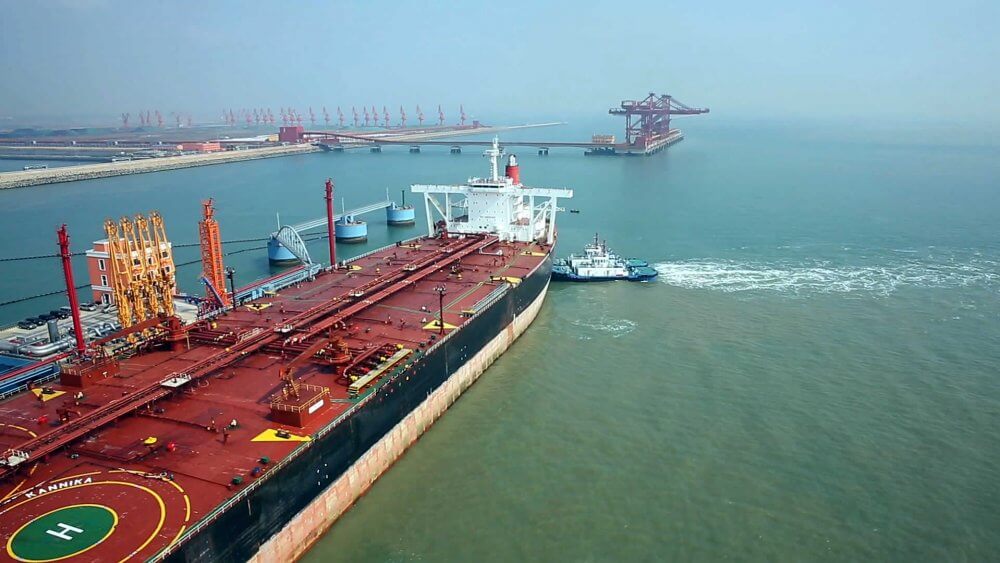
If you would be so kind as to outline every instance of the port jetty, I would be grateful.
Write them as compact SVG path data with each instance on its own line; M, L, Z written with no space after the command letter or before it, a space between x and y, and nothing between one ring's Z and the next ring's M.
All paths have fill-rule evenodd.
M322 151L320 147L303 137L299 127L293 142L262 143L255 146L245 141L213 141L228 150L146 158L117 158L112 161L61 167L7 172L0 173L0 189L12 189L125 175L146 173L267 158L304 154ZM466 127L397 131L371 137L382 142L413 142L421 140L476 134L485 134L515 129L555 126L562 123L548 123L508 126L487 126L476 124ZM90 141L89 146L79 143L62 146L54 144L34 144L6 145L0 141L0 151L18 153L18 159L72 159L81 153L107 152L107 142ZM349 148L362 148L372 141L363 142L355 140ZM149 150L159 147L145 143L132 149Z
M320 149L311 145L291 145L257 148L216 153L194 154L139 160L126 160L43 169L0 173L0 189L22 188L47 184L69 182L193 167L314 152Z
M558 125L562 122L541 123L510 126L489 126L474 120L467 126L464 108L458 125L444 125L444 115L439 111L439 124L423 126L423 113L418 111L419 127L406 126L406 112L401 108L399 125L391 125L388 111L383 108L382 127L375 106L370 115L364 108L364 126L360 126L360 117L354 111L354 128L345 127L345 117L338 107L338 128L315 128L315 116L310 109L310 128L303 127L300 115L283 110L283 124L277 133L234 138L228 135L218 136L218 128L186 129L163 129L161 115L157 113L158 127L150 132L151 118L148 112L144 115L141 128L127 132L129 114L123 114L123 128L113 132L114 136L72 135L70 129L40 138L21 134L29 129L0 134L0 158L52 160L94 160L107 158L108 162L53 168L26 166L24 171L0 172L0 190L177 169L323 151L336 152L358 149L381 152L383 146L408 145L409 153L419 153L422 146L447 146L452 154L460 154L463 147L489 147L490 140L454 140L450 138ZM505 147L529 147L546 156L551 148L583 148L588 156L650 156L683 139L683 132L671 126L671 116L705 114L709 109L688 106L667 95L650 92L646 99L625 100L608 111L609 115L626 117L624 140L609 134L594 134L589 141L524 140L504 142ZM260 125L264 114L265 127L275 122L269 113L247 113L243 114L248 128ZM226 119L228 127L236 127L237 117L230 112ZM324 110L324 121L329 125L330 116Z

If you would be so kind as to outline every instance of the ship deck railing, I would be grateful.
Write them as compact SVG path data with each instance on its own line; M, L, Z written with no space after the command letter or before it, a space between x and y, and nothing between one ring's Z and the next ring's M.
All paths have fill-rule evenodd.
M348 419L368 402L383 385L379 384L371 387L361 395L358 401L328 424L315 433L313 441L303 442L275 465L260 478L254 481L212 510L186 531L180 540L171 545L165 547L152 557L149 561L162 561L184 542L188 538L192 537L214 521L223 513L246 498L273 474L285 467L324 436ZM425 351L416 351L405 365L393 371L386 379L390 381L401 374L414 363L446 343L454 331L451 331ZM396 245L395 243L346 260L351 262ZM470 317L468 323L483 314L485 309ZM404 243L423 238L423 235L402 241ZM503 293L497 294L502 296L512 285L508 282Z
M309 408L316 399L325 395L329 395L329 388L305 383L299 383L298 386L300 390L313 393L303 405L286 404L286 399L280 395L272 399L270 403L270 408L274 410L297 413Z

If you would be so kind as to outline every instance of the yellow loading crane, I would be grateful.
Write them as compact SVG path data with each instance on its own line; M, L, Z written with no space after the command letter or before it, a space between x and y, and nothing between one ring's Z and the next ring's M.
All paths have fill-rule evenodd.
M166 236L162 217L155 211L150 213L148 218L142 215L136 215L134 220L124 216L117 222L111 219L105 220L105 231L107 235L110 260L111 285L120 323L124 329L158 316L174 314L173 296L176 292L176 283L171 244Z

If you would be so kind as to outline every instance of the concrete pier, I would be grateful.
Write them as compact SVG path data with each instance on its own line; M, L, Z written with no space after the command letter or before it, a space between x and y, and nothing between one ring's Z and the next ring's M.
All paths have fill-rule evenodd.
M0 189L20 188L53 183L57 183L160 171L257 159L315 152L320 149L309 144L301 144L221 152L114 162L35 170L6 172L0 174Z

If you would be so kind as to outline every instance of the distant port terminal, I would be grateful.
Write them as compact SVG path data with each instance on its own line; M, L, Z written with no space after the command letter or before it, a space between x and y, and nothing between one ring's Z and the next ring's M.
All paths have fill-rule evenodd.
M403 145L412 153L419 153L422 147L445 146L456 155L465 147L488 147L492 142L485 140L464 140L459 137L513 130L561 125L555 122L520 125L485 125L476 120L468 121L463 107L458 124L446 125L440 106L438 123L425 126L423 114L417 106L417 126L408 125L403 107L395 125L384 106L381 116L373 105L370 112L364 107L363 117L353 108L353 124L347 121L341 109L337 108L337 126L331 126L329 114L323 109L324 126L318 126L316 116L310 108L307 129L302 117L290 108L281 110L282 126L277 126L271 110L243 110L224 114L225 124L198 127L176 115L176 127L166 127L160 113L145 112L139 112L139 127L130 127L130 114L122 113L122 126L114 129L19 130L0 132L0 159L43 161L73 161L75 166L48 167L43 165L28 165L23 170L0 173L0 189L7 189L234 162L323 151L342 152L357 150L380 152L386 147ZM587 156L649 156L684 138L681 130L671 127L671 116L707 113L709 109L686 106L670 96L651 93L642 100L625 100L608 112L625 118L624 138L608 134L595 134L587 141L520 140L503 142L504 146L528 147L544 155L557 148L582 148ZM243 134L236 136L227 133L243 126Z

